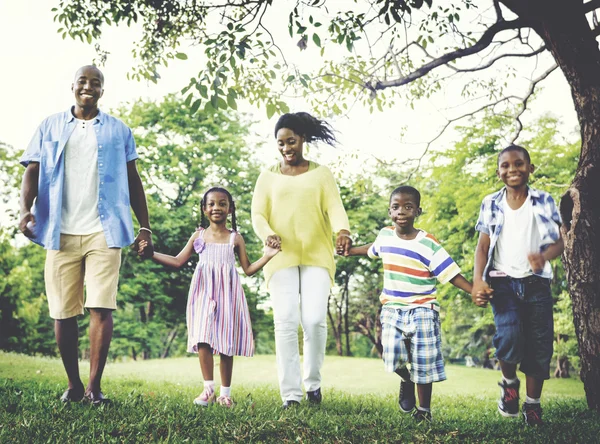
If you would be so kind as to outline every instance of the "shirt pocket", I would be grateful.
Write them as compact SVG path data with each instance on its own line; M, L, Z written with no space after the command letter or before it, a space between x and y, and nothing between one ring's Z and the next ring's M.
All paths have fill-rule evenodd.
M49 171L53 170L56 164L56 159L58 148L59 141L42 141L42 147L40 161L42 169Z

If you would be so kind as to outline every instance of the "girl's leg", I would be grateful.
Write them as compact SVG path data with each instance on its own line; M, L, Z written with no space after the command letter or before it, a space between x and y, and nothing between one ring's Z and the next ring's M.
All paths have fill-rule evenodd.
M419 407L423 409L430 409L432 390L432 382L427 384L417 384L417 390L419 401Z
M198 343L198 353L200 364L201 370L203 377L204 381L214 381L214 362L212 349L209 344L203 343Z
M220 366L221 386L227 387L231 387L232 378L233 360L233 356L228 356L220 353Z
M300 288L301 320L304 338L304 386L307 391L315 391L321 387L321 375L320 370L324 360L327 336L327 323L326 319L328 298L331 285L331 280L328 270L322 267L308 266L300 266Z
M269 284L273 307L276 353L276 357L281 397L283 401L301 401L302 395L298 338L298 328L300 320L299 311L299 267L290 267L276 272L272 277Z

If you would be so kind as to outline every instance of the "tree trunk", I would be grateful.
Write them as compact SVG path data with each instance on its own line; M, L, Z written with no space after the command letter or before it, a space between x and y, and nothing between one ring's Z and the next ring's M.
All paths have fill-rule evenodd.
M350 338L349 315L349 277L347 274L345 277L343 293L344 313L344 332L345 336L346 356L351 356L350 345Z
M561 200L560 207L563 223L561 231L565 244L563 259L572 300L574 321L581 357L581 377L584 383L588 406L600 411L600 188L600 53L597 42L581 9L582 2L569 2L557 0L502 0L502 2L522 18L531 20L535 31L540 35L564 74L570 86L581 130L581 154L575 177L570 188Z
M165 348L163 351L161 355L161 359L163 359L167 358L172 344L177 336L178 330L177 332L177 328L175 328L169 332L167 339Z
M341 335L341 328L338 328L338 323L334 319L331 313L330 306L332 299L330 293L327 308L327 313L331 326L336 344L336 350L339 356L343 356L342 344Z

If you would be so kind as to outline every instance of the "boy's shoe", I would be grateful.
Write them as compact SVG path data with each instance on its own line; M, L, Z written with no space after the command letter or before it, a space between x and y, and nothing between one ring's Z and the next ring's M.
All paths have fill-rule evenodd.
M67 389L60 398L61 401L65 403L72 402L77 402L81 401L84 397L85 391L83 387L80 388L82 389L77 389L71 388Z
M316 390L312 391L307 391L306 394L306 398L310 403L317 404L321 403L322 399L321 389L317 388Z
M198 397L193 400L194 404L203 406L205 407L215 402L215 395L214 388L213 388L209 386L205 386L203 391Z
M216 399L217 404L224 407L229 408L233 407L234 404L230 396L222 395Z
M540 404L534 404L524 403L522 407L522 411L525 421L528 426L537 426L543 424L542 417L542 410Z
M421 410L417 408L412 414L413 419L418 422L420 423L425 422L431 422L432 420L432 415L430 411Z
M503 380L497 384L501 387L501 396L498 402L498 409L501 415L505 417L519 417L519 394L520 382L517 378L517 382L513 384L508 384Z
M102 392L101 391L96 393L92 392L89 392L85 394L85 399L94 406L99 406L110 403L110 400L104 396Z
M409 413L413 411L416 405L415 389L415 385L411 380L407 381L401 380L399 394L399 409L404 413Z

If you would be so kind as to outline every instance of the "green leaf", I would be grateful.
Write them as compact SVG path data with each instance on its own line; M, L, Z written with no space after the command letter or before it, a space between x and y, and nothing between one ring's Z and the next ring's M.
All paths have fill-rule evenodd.
M287 83L288 83L292 82L295 78L295 76L293 75L289 75L285 81Z
M274 104L270 103L268 103L266 108L267 112L267 117L270 119L274 115L276 111L276 107Z
M321 47L321 41L319 36L317 35L319 34L314 33L313 36L313 42L319 47Z
M219 96L217 99L217 103L218 107L222 109L226 109L228 108L228 104L223 98Z
M201 100L200 99L196 99L198 100L195 100L190 109L190 112L192 115L196 113L199 108L200 104L201 104Z
M236 110L237 110L237 104L235 100L235 98L230 95L228 95L227 98L227 104L231 109Z
M176 52L175 57L181 60L187 60L188 58L188 56L184 53L177 53Z

